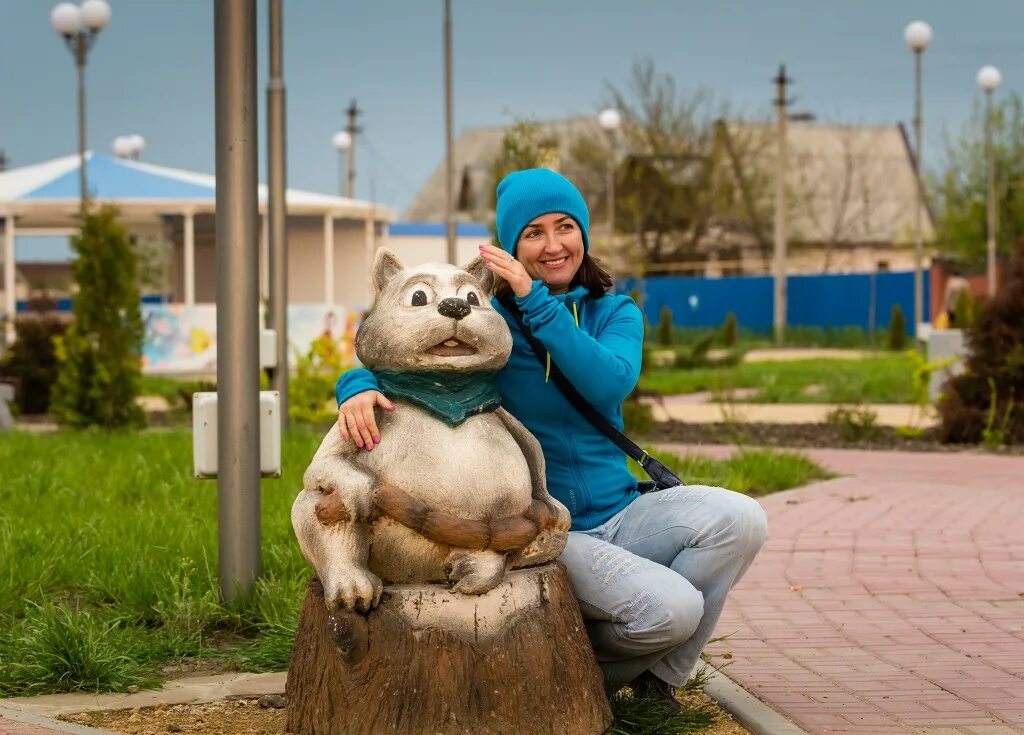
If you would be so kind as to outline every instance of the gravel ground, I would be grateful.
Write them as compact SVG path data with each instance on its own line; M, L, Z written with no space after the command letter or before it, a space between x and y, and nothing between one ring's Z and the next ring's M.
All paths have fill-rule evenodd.
M257 698L243 698L200 704L177 705L96 713L82 713L65 716L60 719L128 735L163 735L167 733L184 732L200 735L288 735L284 728L287 710L261 706ZM701 735L749 735L749 731L733 720L729 714L719 708L704 692L688 692L678 695L683 704L713 708L717 713L715 723Z

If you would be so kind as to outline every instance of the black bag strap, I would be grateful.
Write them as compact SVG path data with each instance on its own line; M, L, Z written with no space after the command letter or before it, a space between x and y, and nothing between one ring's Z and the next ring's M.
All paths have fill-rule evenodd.
M658 490L684 484L681 480L659 461L650 455L627 436L616 428L582 396L553 360L550 363L550 377L558 388L577 411L627 455L639 463L654 482ZM547 369L549 356L546 349L525 324L517 305L511 301L505 304L512 314L539 362Z

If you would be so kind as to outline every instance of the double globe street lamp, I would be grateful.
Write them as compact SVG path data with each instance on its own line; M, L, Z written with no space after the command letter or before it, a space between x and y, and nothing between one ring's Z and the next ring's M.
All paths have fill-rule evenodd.
M354 197L354 160L352 156L353 135L345 129L335 133L332 137L332 145L339 153L339 165L338 184L339 196L346 196L350 198ZM345 170L345 158L348 158L348 171Z
M135 160L139 160L141 154L145 147L146 142L143 136L136 134L118 136L113 140L111 148L114 155L119 158Z
M50 22L55 31L63 37L74 58L78 73L78 128L80 168L80 194L81 208L84 213L88 195L86 173L85 68L88 54L95 42L99 32L109 23L111 16L111 7L105 0L83 0L80 5L69 2L61 2L53 8L50 14Z

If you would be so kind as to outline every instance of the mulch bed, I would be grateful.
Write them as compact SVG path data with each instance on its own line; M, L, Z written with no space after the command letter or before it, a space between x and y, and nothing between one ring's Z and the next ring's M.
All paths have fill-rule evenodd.
M936 430L928 430L920 437L904 437L891 427L876 427L871 438L849 441L842 436L841 427L828 424L780 424L745 422L741 423L724 423L692 424L675 421L656 423L654 430L644 438L649 442L697 444L742 444L756 446L804 448L832 448L932 452L981 452L1000 455L1019 456L1024 455L1024 444L992 449L977 445L961 444L946 444L939 441Z

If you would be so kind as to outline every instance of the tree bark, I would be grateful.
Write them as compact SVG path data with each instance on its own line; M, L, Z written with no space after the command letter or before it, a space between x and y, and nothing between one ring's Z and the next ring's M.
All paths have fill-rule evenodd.
M529 733L560 735L590 735L604 732L612 720L602 678L563 567L556 563L509 572L498 588L479 596L457 594L440 585L412 584L387 586L380 604L366 617L350 612L328 615L318 580L314 579L303 605L286 686L288 702L287 731L296 735L369 735L399 733L410 735L519 735Z

